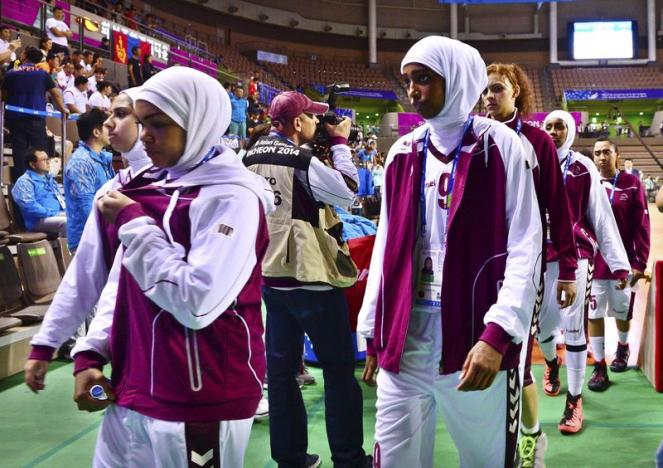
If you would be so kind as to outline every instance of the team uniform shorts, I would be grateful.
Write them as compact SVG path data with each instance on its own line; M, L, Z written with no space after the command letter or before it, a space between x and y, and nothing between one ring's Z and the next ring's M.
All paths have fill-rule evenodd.
M577 294L574 303L565 309L560 309L556 296L556 284L559 274L559 262L548 262L545 274L545 281L543 302L539 322L539 341L544 341L561 331L564 335L565 345L581 346L586 345L585 326L585 315L589 307L591 296L591 288L593 272L593 265L586 259L578 259L578 266L576 270L576 286Z
M635 292L628 286L621 290L617 289L618 280L594 280L592 284L589 314L589 319L598 319L606 317L613 317L624 321L631 320L635 296Z
M438 413L442 417L458 450L462 467L486 467L513 466L518 431L521 389L518 369L500 371L490 387L484 391L461 392L455 389L460 381L460 372L444 375L439 374L441 351L441 314L414 310L411 316L399 373L380 370L377 377L377 413L375 433L374 466L385 468L427 468L452 465L450 461L434 460L434 447Z
M165 421L152 418L126 408L111 404L106 410L98 437L93 463L93 468L181 468L211 466L223 468L244 467L244 456L249 439L253 418L241 420L192 423Z

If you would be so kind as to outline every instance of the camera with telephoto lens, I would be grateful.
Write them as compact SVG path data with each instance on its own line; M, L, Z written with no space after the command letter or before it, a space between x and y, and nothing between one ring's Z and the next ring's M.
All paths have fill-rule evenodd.
M329 110L323 115L318 117L318 122L312 145L314 155L324 161L329 159L331 145L330 136L324 124L339 125L344 118L337 115L335 111L336 107L336 94L350 89L349 84L345 83L338 84L334 83L326 87L326 92L328 96L327 102L329 106ZM361 129L357 124L353 123L351 129L348 139L348 144L352 145L358 143L358 136Z

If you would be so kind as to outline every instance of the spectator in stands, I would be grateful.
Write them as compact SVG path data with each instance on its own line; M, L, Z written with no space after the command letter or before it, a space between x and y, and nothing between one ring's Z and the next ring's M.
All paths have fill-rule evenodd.
M34 22L33 25L34 28L41 29L42 27L42 15L45 7L46 11L46 15L44 19L44 22L53 17L53 0L43 0L38 11L38 13Z
M653 201L655 197L657 189L657 185L655 180L654 179L652 175L646 177L644 181L644 185L648 201Z
M382 160L380 157L376 157L373 165L371 170L373 179L373 183L376 195L381 195L381 187L383 183L384 173L384 168Z
M246 138L246 125L248 106L248 102L246 98L244 98L244 90L241 86L237 86L234 93L230 94L232 109L232 115L229 129L229 133L239 136L241 138Z
M50 52L46 59L47 70L44 68L51 77L55 84L56 82L57 84L58 74L62 71L62 67L60 65L60 56L54 52Z
M247 136L251 137L253 133L255 127L256 127L262 124L258 117L258 114L253 113L249 113L249 116L247 120Z
M67 113L60 92L51 78L45 71L36 68L35 64L41 60L41 52L36 47L27 47L24 52L26 61L17 68L6 73L2 86L2 93L3 101L10 105L42 111L46 111L46 93L50 94L53 99L58 110ZM25 158L28 147L32 146L40 150L46 149L46 129L44 117L12 112L6 112L5 117L6 126L11 136L14 165L11 169L12 180L16 180L25 172L26 166Z
M7 25L0 25L0 66L6 66L13 63L16 59L16 55L15 51L22 46L20 38L11 41L11 28Z
M57 75L57 83L61 90L65 90L70 87L74 86L75 77L74 74L74 66L69 58L65 58L62 62L61 71Z
M136 13L136 9L134 6L130 6L124 11L124 15L126 20L126 24L130 29L137 30Z
M72 60L73 66L73 72L74 78L78 77L79 76L84 76L84 67L79 63L73 62Z
M639 179L643 178L642 177L641 172L637 169L633 167L633 162L631 158L625 158L624 161L624 169L626 173L635 175Z
M365 163L368 162L374 163L375 158L377 155L376 144L376 140L373 139L368 141L364 147L357 154L361 162Z
M82 55L82 60L81 65L83 65L84 71L84 76L89 77L94 73L93 62L94 58L94 54L89 50L85 50Z
M96 68L103 68L103 58L100 54L96 53L93 56L93 69Z
M147 31L145 32L149 33L151 31L152 31L158 27L156 20L152 14L146 14L144 18L144 22L146 26Z
M257 92L252 93L254 94L249 93L249 95L247 99L248 103L248 107L247 111L249 115L254 114L257 116L259 114L260 110L259 96Z
M35 64L36 68L40 69L50 74L51 67L46 59L46 58L42 53L42 59L39 63Z
M113 88L112 84L108 81L98 81L97 84L97 92L93 93L90 97L88 101L88 105L90 109L96 108L104 111L108 111L111 105L111 101L109 97L113 93Z
M375 192L373 181L373 177L371 169L372 167L372 161L360 161L359 165L357 169L358 176L359 182L359 187L357 193L357 197L360 198L360 201L365 197L373 196Z
M122 1L117 1L119 2L115 3L111 12L111 20L119 24L124 24L123 11Z
M141 68L142 76L142 80L146 81L157 73L158 69L153 65L153 54L148 54L144 56L143 61Z
M108 37L104 36L103 38L102 36L101 42L99 48L103 50L108 51L110 50L110 46Z
M142 85L143 79L140 58L140 48L136 46L131 49L132 55L128 62L129 87L134 87Z
M93 75L88 78L88 94L90 95L97 91L97 82L105 81L106 73L106 69L102 67L95 67Z
M67 164L64 171L64 183L68 224L67 229L67 236L69 249L74 252L78 246L85 223L92 208L95 194L104 184L114 176L112 164L112 154L103 149L110 144L108 128L103 125L107 117L106 113L98 109L93 109L81 115L77 123L80 140L78 147Z
M45 151L29 148L27 154L28 168L24 174L20 176L12 189L12 197L19 208L26 228L30 231L53 233L57 234L61 237L66 237L66 217L64 212L65 204L58 185L54 178L50 173L49 158Z
M72 114L81 114L87 111L88 98L87 93L88 78L84 76L75 77L74 86L65 90L63 94L65 104Z
M52 45L53 43L51 39L47 37L42 37L39 44L39 48L45 58L47 58L52 49Z
M68 26L64 21L64 12L62 8L56 5L53 9L53 17L48 19L46 23L47 36L53 41L52 50L58 53L63 52L65 56L69 56L68 40L72 37L72 33Z
M254 71L254 75L250 77L250 78L247 91L248 91L248 96L250 97L258 94L259 92L259 81L256 73Z
M74 66L79 65L84 66L83 57L82 53L79 49L74 49L71 53L70 57L72 62Z

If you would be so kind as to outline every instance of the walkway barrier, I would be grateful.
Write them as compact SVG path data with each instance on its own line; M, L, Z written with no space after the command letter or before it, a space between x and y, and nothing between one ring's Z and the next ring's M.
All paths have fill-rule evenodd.
M648 297L642 334L642 339L639 360L639 366L644 374L657 392L663 392L663 261L660 260L655 262L652 269L651 282Z

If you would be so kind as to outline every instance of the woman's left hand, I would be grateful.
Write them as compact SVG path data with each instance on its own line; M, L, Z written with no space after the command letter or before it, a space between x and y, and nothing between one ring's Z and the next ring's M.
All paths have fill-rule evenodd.
M97 207L106 221L112 224L114 223L120 211L127 206L137 203L125 195L117 191L109 191L108 193L97 200Z

